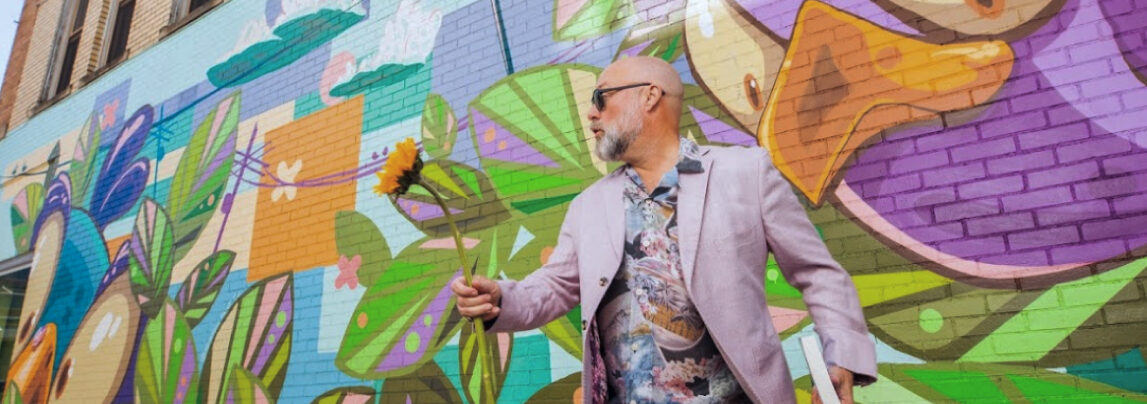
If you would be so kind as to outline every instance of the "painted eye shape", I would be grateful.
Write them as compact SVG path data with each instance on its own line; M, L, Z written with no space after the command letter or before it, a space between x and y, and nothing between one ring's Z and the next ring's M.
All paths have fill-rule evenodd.
M965 0L966 4L973 10L981 16L987 18L998 18L1002 13L1006 7L1006 0Z
M71 374L73 362L72 358L68 358L61 366L57 374L56 385L54 389L55 398L58 399L62 396L72 375Z
M747 100L748 100L752 108L756 111L760 111L764 109L765 105L765 101L762 94L759 83L756 78L752 73L749 73L744 76L743 85Z

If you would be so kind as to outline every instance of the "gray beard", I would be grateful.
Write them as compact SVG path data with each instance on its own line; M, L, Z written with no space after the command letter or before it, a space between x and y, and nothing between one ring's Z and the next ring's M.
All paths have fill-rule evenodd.
M601 138L597 143L594 152L600 160L613 162L619 161L640 132L643 130L643 123L637 113L638 108L630 108L615 124L604 128L604 132ZM628 128L622 126L628 124Z

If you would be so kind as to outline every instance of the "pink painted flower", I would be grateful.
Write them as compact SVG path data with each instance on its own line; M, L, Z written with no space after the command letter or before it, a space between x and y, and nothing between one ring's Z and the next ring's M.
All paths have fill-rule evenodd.
M349 259L345 256L340 256L337 263L339 273L335 280L335 286L337 290L345 286L352 290L356 288L358 284L357 272L361 264L361 255L355 255L354 257Z

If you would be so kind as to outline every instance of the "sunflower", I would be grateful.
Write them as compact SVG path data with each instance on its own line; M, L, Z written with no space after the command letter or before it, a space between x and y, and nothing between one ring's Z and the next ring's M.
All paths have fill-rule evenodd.
M385 165L382 170L376 173L380 181L374 188L375 193L379 195L390 194L401 195L406 193L410 186L420 181L420 172L424 164L419 155L419 150L412 138L408 138L396 144L396 150L388 156Z

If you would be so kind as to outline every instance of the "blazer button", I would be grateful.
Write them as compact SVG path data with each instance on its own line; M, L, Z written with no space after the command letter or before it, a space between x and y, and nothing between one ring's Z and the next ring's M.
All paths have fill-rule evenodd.
M599 281L599 285L603 287L607 285L608 281L609 280L605 277L601 277Z
M587 327L587 322L586 320L582 320L581 324L582 326L582 330L585 331Z

